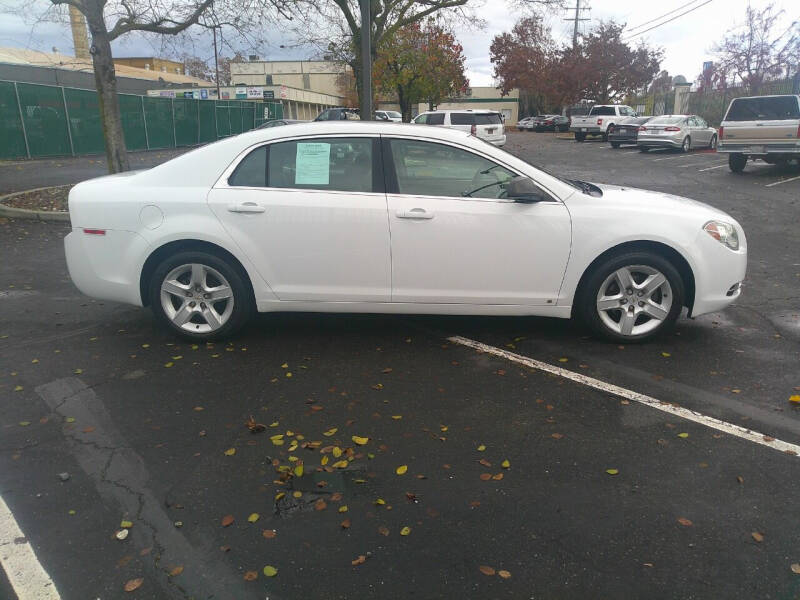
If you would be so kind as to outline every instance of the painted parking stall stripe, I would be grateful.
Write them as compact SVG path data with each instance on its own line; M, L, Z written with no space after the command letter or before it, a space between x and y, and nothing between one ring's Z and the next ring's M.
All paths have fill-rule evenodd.
M766 186L764 187L771 187L786 183L800 179L800 176L797 176L786 179L780 180L779 181L764 185Z
M718 165L702 169L699 169L698 172L703 172L721 168L727 166L727 163L723 163Z
M624 398L691 421L778 451L800 457L800 446L770 437L762 433L720 420L686 408L674 405L658 399L575 372L460 336L451 336L448 341L508 360L535 369L540 370L613 395Z
M55 585L39 561L29 541L21 530L11 511L1 496L0 498L0 563L11 585L19 600L60 600L61 597Z

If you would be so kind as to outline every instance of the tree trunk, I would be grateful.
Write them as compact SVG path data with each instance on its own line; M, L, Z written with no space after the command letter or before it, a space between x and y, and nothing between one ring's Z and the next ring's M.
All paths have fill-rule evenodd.
M412 107L407 95L406 95L403 87L398 84L396 91L397 91L398 101L403 122L411 122Z
M111 45L102 10L102 3L96 0L85 3L85 14L92 37L92 44L91 48L97 93L109 173L116 173L129 170L130 166L124 139Z

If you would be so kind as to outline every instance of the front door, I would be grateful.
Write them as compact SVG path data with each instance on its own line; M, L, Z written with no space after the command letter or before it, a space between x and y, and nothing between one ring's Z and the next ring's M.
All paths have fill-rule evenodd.
M388 202L392 252L392 302L524 305L555 305L570 251L571 223L566 207L559 201L523 204L504 199L504 184L518 174L472 151L442 143L397 138L385 139L384 150L389 184Z
M301 139L264 145L251 151L224 182L219 183L209 194L209 205L234 241L255 265L259 273L281 301L342 301L387 302L390 298L390 250L387 211L377 138L352 136L335 138L319 136L313 139Z

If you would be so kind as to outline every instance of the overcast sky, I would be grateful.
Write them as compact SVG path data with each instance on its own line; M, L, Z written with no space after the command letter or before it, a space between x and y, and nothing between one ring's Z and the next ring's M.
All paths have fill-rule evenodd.
M648 44L665 48L665 59L661 66L673 75L681 74L691 81L701 70L703 61L711 59L709 49L729 28L743 23L745 10L748 4L760 9L769 4L770 0L665 0L659 2L633 2L617 0L582 0L582 5L592 7L581 15L591 20L580 23L583 32L603 19L627 23L632 32L641 32L666 20L676 17L673 21L633 39L644 39ZM510 29L521 15L502 0L484 0L478 13L486 20L487 28L480 30L463 28L456 31L467 56L467 74L473 86L492 85L492 69L487 52L494 36ZM54 47L66 54L72 54L72 43L68 26L55 23L40 23L33 26L29 18L7 12L0 15L0 46L20 47L49 51ZM150 43L134 35L114 43L114 52L119 56L153 55L156 51ZM566 43L571 39L572 23L564 20L570 17L575 11L551 10L545 15L556 39ZM264 59L285 59L308 58L309 50L301 48L278 48L281 43L289 44L292 40L284 40L278 32L268 37L276 41ZM773 0L777 7L785 9L784 24L800 17L800 2L796 0ZM16 4L48 6L48 0L0 0L0 6L12 7ZM214 58L210 43L194 47L194 53L205 59ZM695 7L700 7L682 16L678 15ZM651 20L655 20L642 28L635 28ZM567 1L573 7L576 0ZM672 12L661 20L657 18Z

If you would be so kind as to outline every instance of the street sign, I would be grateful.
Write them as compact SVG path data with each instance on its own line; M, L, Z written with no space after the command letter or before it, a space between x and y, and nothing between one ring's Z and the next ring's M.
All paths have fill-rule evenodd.
M236 87L235 90L235 98L238 99L246 99L247 97L247 88L245 87Z
M274 99L275 95L273 90L264 90L263 93L263 99Z
M263 87L248 87L246 90L246 95L247 99L263 99ZM237 95L238 98L238 92Z
M201 91L200 89L201 99L208 99L208 90L204 89L202 89Z

